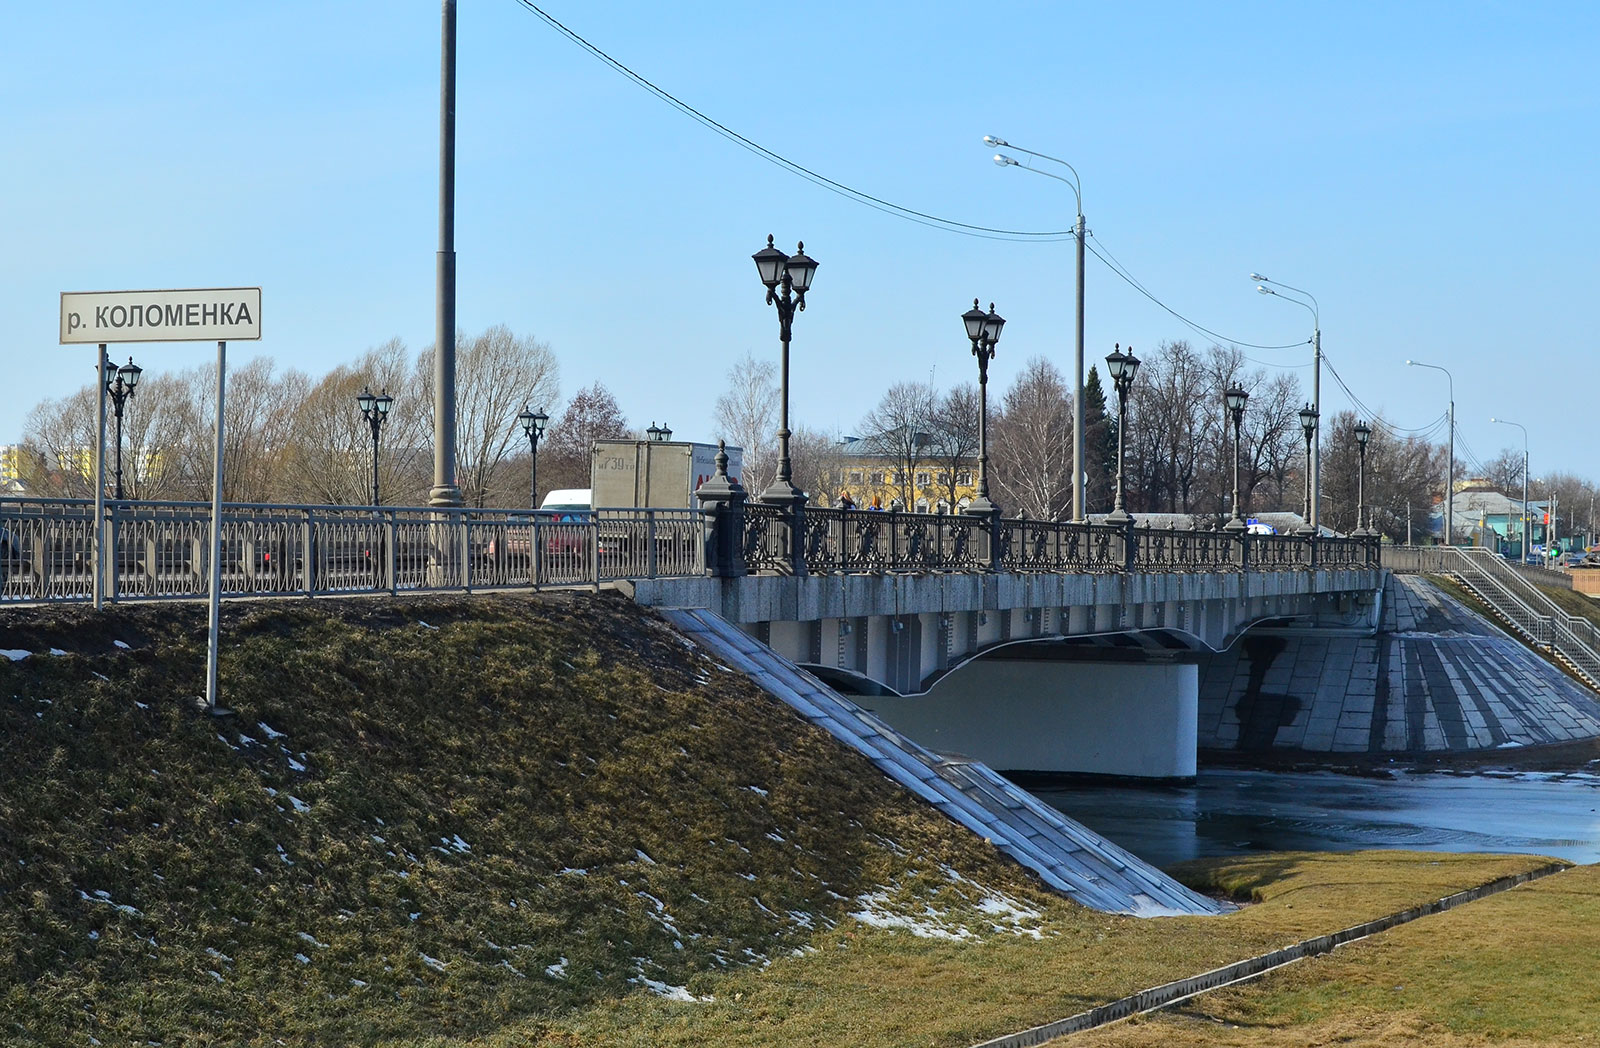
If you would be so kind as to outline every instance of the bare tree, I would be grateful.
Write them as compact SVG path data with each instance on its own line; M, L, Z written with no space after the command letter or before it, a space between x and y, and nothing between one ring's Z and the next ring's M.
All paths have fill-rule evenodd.
M962 471L973 471L978 450L980 403L976 385L965 383L952 388L936 401L932 418L931 439L928 449L928 461L935 466L934 479L944 502L953 509L957 504L957 481Z
M899 382L890 387L873 410L862 422L862 443L868 454L886 460L891 469L886 478L903 506L914 507L916 499L915 472L929 455L937 395L930 383L922 382Z
M504 325L495 325L469 341L460 332L457 336L456 405L457 427L456 482L467 505L485 506L499 465L523 438L515 418L526 405L542 408L555 400L559 392L559 367L550 346L529 336L517 337ZM420 353L413 382L420 391L424 422L430 432L433 426L433 346Z
M1485 465L1486 477L1495 488L1505 494L1521 498L1524 455L1523 450L1507 448L1501 451L1498 456Z
M1070 392L1060 371L1043 357L1032 357L1004 395L1002 407L991 426L990 451L990 481L994 497L1007 515L1023 514L1034 519L1057 520L1071 508L1072 451L1071 446L1072 407Z
M743 461L743 483L747 490L755 492L763 491L776 475L777 453L775 437L780 391L776 384L777 367L769 360L759 360L749 353L728 370L728 388L715 402L716 437L742 449ZM791 461L795 456L795 449L791 445Z
M802 427L796 429L791 438L791 467L793 481L806 492L812 501L825 506L833 506L844 489L843 462L838 434ZM752 494L760 493L757 488Z
M402 341L396 338L369 350L353 364L337 366L309 388L295 407L284 465L285 487L297 499L334 504L365 504L371 501L371 430L355 399L364 390L376 393L399 391L380 433L379 483L381 500L390 505L422 505L432 480L431 434L425 420L429 414L411 385L409 377L414 365Z
M579 390L557 420L551 424L548 436L548 460L544 458L545 452L541 451L541 472L549 471L548 488L565 487L580 488L589 486L591 474L591 452L594 441L606 439L626 439L630 433L627 421L613 395L597 380L592 386Z

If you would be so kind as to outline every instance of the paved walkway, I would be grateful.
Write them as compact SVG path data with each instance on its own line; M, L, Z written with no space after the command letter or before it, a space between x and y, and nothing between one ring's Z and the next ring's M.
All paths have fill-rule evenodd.
M1385 584L1383 630L1375 637L1248 636L1202 665L1199 711L1199 746L1214 749L1392 753L1470 750L1563 742L1600 736L1600 696L1580 685L1515 640L1420 577L1396 575Z

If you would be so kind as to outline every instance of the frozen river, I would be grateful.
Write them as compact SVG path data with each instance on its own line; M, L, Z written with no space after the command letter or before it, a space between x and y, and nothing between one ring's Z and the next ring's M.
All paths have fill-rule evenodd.
M1315 772L1305 773L1219 769L1202 770L1193 786L1139 787L1096 783L1034 788L1040 799L1152 863L1163 866L1184 859L1289 850L1334 851L1374 848L1542 854L1582 863L1600 862L1600 775L1490 772L1471 774L1399 773L1391 780Z

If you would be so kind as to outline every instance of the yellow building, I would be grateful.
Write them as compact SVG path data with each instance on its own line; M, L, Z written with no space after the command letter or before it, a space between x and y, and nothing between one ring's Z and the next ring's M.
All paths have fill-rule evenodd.
M919 512L960 511L976 497L977 462L975 457L958 459L953 463L954 502L952 506L952 462L941 457L937 462L930 453L908 467L902 456L871 453L861 440L847 440L840 448L840 490L859 508L877 507L888 510L898 501L902 508Z

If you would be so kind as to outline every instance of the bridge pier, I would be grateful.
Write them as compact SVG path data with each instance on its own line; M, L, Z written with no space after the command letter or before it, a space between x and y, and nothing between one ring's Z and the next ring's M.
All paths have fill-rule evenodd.
M1028 656L1032 644L1011 657L973 659L940 678L926 694L914 696L869 695L856 697L857 702L930 749L969 756L1003 772L1042 775L1087 774L1184 781L1196 776L1199 670L1194 660L1094 661Z

